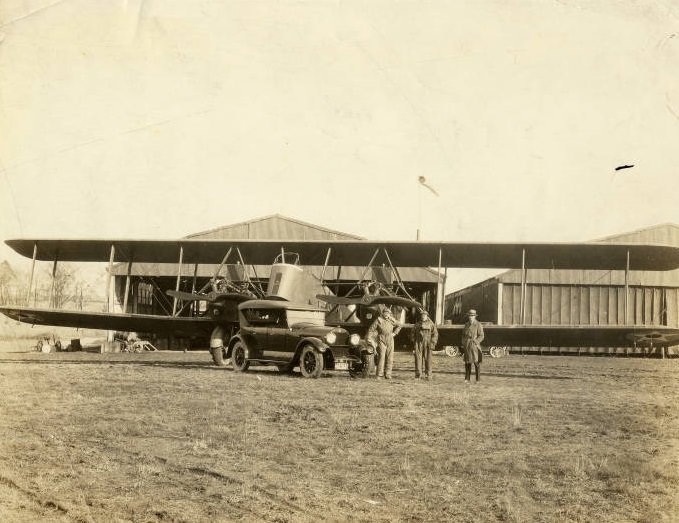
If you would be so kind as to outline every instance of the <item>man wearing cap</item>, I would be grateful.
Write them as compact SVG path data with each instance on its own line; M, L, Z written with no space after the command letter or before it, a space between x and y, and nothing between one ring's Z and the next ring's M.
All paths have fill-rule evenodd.
M462 336L462 348L465 366L465 382L470 384L472 362L475 367L476 381L480 381L480 364L482 360L481 345L480 345L484 338L484 332L481 323L476 320L476 310L470 309L467 315L468 319L464 326Z
M425 377L431 381L432 375L431 359L432 351L436 345L438 338L438 332L434 323L430 318L427 311L423 310L420 314L420 319L415 324L411 333L411 341L414 345L415 369L415 373L416 379Z
M373 340L377 347L378 353L377 378L382 378L391 379L393 362L394 340L394 336L398 334L402 325L394 318L390 310L385 305L382 309L379 317L375 319L368 331L367 336L367 340Z

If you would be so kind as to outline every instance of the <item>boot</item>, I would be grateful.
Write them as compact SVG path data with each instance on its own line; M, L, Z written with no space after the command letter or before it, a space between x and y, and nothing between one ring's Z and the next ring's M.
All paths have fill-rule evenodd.
M476 364L478 365L475 365L475 370L476 382L479 382L480 380L480 365Z
M466 383L470 383L471 369L471 364L465 364L465 381Z

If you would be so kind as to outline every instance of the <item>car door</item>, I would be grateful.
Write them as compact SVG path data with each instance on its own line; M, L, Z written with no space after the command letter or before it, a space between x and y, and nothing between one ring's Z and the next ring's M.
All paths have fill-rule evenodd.
M264 358L277 361L289 361L291 358L286 351L286 341L288 329L284 309L279 309L270 311L270 322L267 328L267 337L266 348L264 354Z

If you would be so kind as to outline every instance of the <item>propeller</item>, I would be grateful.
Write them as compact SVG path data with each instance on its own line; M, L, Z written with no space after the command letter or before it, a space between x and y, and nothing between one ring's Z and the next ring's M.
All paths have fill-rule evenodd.
M317 294L316 298L332 305L355 305L372 306L381 304L386 305L396 305L404 307L411 307L422 308L422 305L418 302L410 299L397 296L376 296L366 295L358 297L342 297L338 296Z
M239 303L249 300L254 299L253 295L240 293L231 293L211 292L207 294L193 293L181 291L167 290L166 294L172 297L185 301L205 301L210 303L214 303L220 301L233 301Z

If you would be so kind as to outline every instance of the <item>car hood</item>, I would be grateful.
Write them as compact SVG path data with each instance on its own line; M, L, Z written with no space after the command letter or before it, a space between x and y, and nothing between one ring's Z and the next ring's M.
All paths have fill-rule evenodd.
M321 338L330 332L334 332L337 336L337 340L339 343L348 336L348 332L344 329L340 327L326 326L316 325L308 323L298 323L291 326L292 331L304 336L316 336Z

